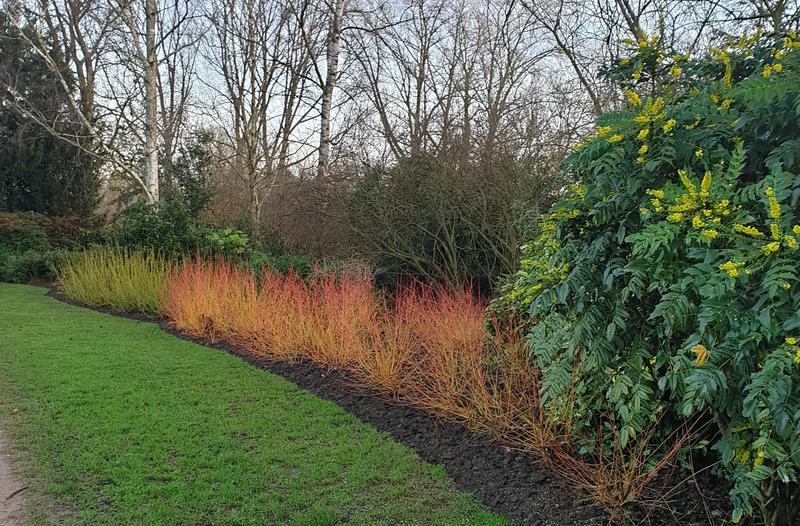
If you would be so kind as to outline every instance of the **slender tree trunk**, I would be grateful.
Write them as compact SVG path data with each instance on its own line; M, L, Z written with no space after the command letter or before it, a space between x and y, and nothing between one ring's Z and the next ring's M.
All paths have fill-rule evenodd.
M251 175L250 188L249 214L250 226L250 234L256 238L260 232L260 198L258 186L255 176Z
M341 40L342 21L346 0L335 0L331 8L331 17L326 46L326 53L327 67L325 83L323 89L320 124L320 133L318 167L318 177L322 178L326 174L330 161L331 133L331 113L332 101L338 75Z
M147 189L147 198L149 203L159 202L159 164L158 157L157 88L158 65L155 38L157 22L157 13L156 0L146 0L146 34L145 87L146 110L145 121L145 178Z

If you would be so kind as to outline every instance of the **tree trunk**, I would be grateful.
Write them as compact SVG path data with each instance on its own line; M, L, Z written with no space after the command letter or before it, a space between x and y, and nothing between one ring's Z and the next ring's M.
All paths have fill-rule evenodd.
M145 178L147 189L147 197L148 203L157 203L159 198L158 126L157 119L157 78L158 72L157 53L155 39L157 20L157 13L156 0L146 0L146 57L144 66L145 70L145 102L146 106L145 125Z
M326 46L326 53L327 67L325 83L323 89L320 124L320 133L318 167L318 178L325 177L330 161L331 133L331 115L332 101L338 75L339 61L341 42L342 21L346 0L336 0L331 7L331 17Z
M250 230L250 235L254 237L258 237L260 230L260 197L257 183L251 179L250 190L249 212Z

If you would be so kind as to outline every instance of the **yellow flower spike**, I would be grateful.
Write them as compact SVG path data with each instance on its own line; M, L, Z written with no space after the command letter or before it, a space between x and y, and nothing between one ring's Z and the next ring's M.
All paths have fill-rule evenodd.
M729 277L733 278L737 278L739 275L739 267L743 266L744 263L731 260L719 265L719 269L726 271Z
M767 78L771 76L773 69L771 65L765 65L762 71L762 77Z
M748 463L750 459L750 454L748 450L743 447L739 447L741 448L737 449L733 460L734 464L742 465Z
M779 227L776 223L771 223L770 226L770 230L772 239L776 240L780 240L781 239L781 235Z
M779 202L777 200L775 192L773 187L768 186L765 191L768 198L769 208L769 213L771 218L775 220L779 220L781 215L781 210Z
M648 150L648 146L647 144L643 144L638 151L638 154L643 156L644 155L646 154Z
M657 97L655 101L653 103L649 110L652 115L656 116L662 108L664 104L664 100L663 97Z
M798 339L794 337L788 337L785 339L785 343L789 345L797 345L798 341Z
M647 189L646 194L654 198L663 200L665 197L665 192L662 190L648 190Z
M604 126L599 128L598 127L597 136L598 137L603 137L607 135L613 131L613 128L610 126Z
M779 63L777 63L772 65L772 71L776 73L781 73L783 68L783 66Z
M642 208L639 209L641 214L644 215L648 215L650 214L650 210L647 208L642 207Z
M782 286L783 288L787 290L791 288L791 286L788 282L784 282Z
M711 101L715 104L718 104L719 102L719 97L716 93L712 93L710 96Z
M640 98L638 94L634 90L626 88L623 91L626 96L634 107L640 107L642 103Z
M696 355L695 364L696 366L700 366L704 365L707 361L709 357L709 352L705 346L701 344L697 344L691 348L691 352Z
M768 256L779 251L780 249L780 244L777 240L767 244L762 247L762 252Z
M659 213L663 211L663 205L662 203L659 199L655 198L650 200L651 204L656 212L660 212Z
M733 228L737 232L753 237L762 237L765 235L756 228L751 226L747 226L740 224L735 224Z
M679 77L683 72L683 70L675 64L673 64L669 70L669 74L673 77Z
M709 197L709 192L711 187L712 181L712 175L710 171L706 171L703 178L701 182L700 197L705 200Z
M636 158L636 163L639 164L643 164L648 160L644 157L641 157L641 156Z
M718 231L715 229L707 229L701 231L701 236L710 239L716 239L719 235Z
M648 129L650 128L645 128L641 129L637 136L637 140L640 141L645 141L649 135L650 130Z
M796 250L798 247L798 241L795 237L788 235L784 237L784 243L788 248L792 250Z
M720 63L724 64L725 68L725 72L723 78L723 82L726 87L730 89L732 85L732 69L730 57L728 55L724 50L718 49L711 49L711 53L713 58Z
M794 361L795 364L800 364L800 349L798 349L795 354Z
M683 185L689 193L689 195L693 200L697 195L697 190L693 182L689 179L688 174L685 170L679 168L678 173L679 177Z
M792 228L792 230L795 234L800 235L800 225L794 225Z
M670 133L677 123L675 119L669 119L662 127L663 132L666 133Z
M674 223L678 223L682 222L684 218L683 214L679 212L675 212L667 216L667 220Z
M606 141L610 144L621 142L624 138L621 134L616 134L612 136Z
M702 220L700 216L694 216L692 219L692 226L697 229L704 228L707 224Z
M695 157L700 158L702 158L704 155L704 151L701 149L699 149L694 152Z
M719 109L726 110L730 108L733 101L732 99L726 99L721 102Z
M708 218L712 216L713 212L713 211L708 209L704 209L702 212L704 216Z

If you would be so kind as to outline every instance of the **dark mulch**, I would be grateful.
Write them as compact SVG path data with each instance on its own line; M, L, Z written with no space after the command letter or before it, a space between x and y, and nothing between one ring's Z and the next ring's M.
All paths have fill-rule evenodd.
M141 321L158 322L163 330L180 338L231 353L257 367L279 375L321 398L331 401L361 420L388 434L395 440L413 449L427 462L442 465L458 489L472 492L489 508L510 518L516 523L530 526L597 525L609 523L609 514L569 488L531 455L497 444L458 425L442 421L418 409L388 400L385 395L360 387L352 377L340 371L332 371L304 361L292 363L267 361L222 342L210 342L189 337L178 332L165 321L133 313L120 313L111 309L90 307L69 300L53 288L49 295L63 302ZM693 481L670 485L668 501L648 509L639 505L627 511L621 522L630 524L685 525L721 524L727 515L725 491L721 489L701 498ZM698 485L706 490L721 484L708 475Z

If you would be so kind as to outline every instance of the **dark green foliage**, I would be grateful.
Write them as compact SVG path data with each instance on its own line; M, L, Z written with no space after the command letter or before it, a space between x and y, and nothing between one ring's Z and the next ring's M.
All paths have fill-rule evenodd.
M34 221L28 220L22 216L0 213L0 247L5 250L17 252L32 249L44 249L50 247L50 243L42 225Z
M251 242L245 232L232 228L215 228L196 218L182 201L169 200L157 206L137 204L130 207L120 221L113 235L113 242L125 248L141 247L151 248L162 254L174 257L221 257L235 260L259 274L266 268L279 273L294 272L305 278L309 276L312 265L310 257L300 254L286 254L267 251L257 244Z
M195 217L183 202L176 200L169 200L159 205L135 204L128 208L115 229L114 240L122 247L141 247L152 248L165 255L176 256L196 255L194 254L229 256L245 254L248 244L248 237L243 232L229 228L213 228Z
M600 117L598 134L566 160L565 169L581 183L577 193L555 206L557 222L547 269L565 269L565 275L537 291L531 287L543 280L522 281L516 298L533 294L530 310L535 323L528 339L542 373L544 407L558 422L568 422L575 430L591 434L605 421L606 445L616 436L623 447L651 426L658 426L657 440L665 438L685 421L707 421L714 455L733 484L734 520L757 513L767 525L789 525L800 519L798 478L800 473L800 255L800 45L790 36L744 38L704 57L688 59L658 48L658 40L646 41L608 72L627 91L629 109Z
M21 251L5 251L0 248L0 281L19 283L27 283L33 280L53 281L56 275L56 266L66 253L64 249L44 249L40 250L32 249Z
M67 250L86 246L86 241L96 237L97 228L88 221L73 217L64 217L46 216L32 212L20 213L0 213L0 281L25 283L35 279L48 281L54 279L54 266Z
M93 211L97 199L98 181L95 162L86 151L91 145L75 118L65 93L46 64L20 36L20 31L32 31L32 28L18 28L5 12L0 12L0 74L4 79L3 86L14 86L14 90L0 88L0 211L34 211L46 214L87 216ZM54 130L46 130L26 113L32 107L39 120L52 124ZM57 137L70 137L81 144L81 148Z
M194 131L185 145L181 145L176 159L170 162L164 162L164 173L162 177L162 192L167 201L177 201L184 205L191 216L197 218L207 206L213 193L211 169L214 165L214 155L211 149L213 142L213 135L208 131L201 129Z

